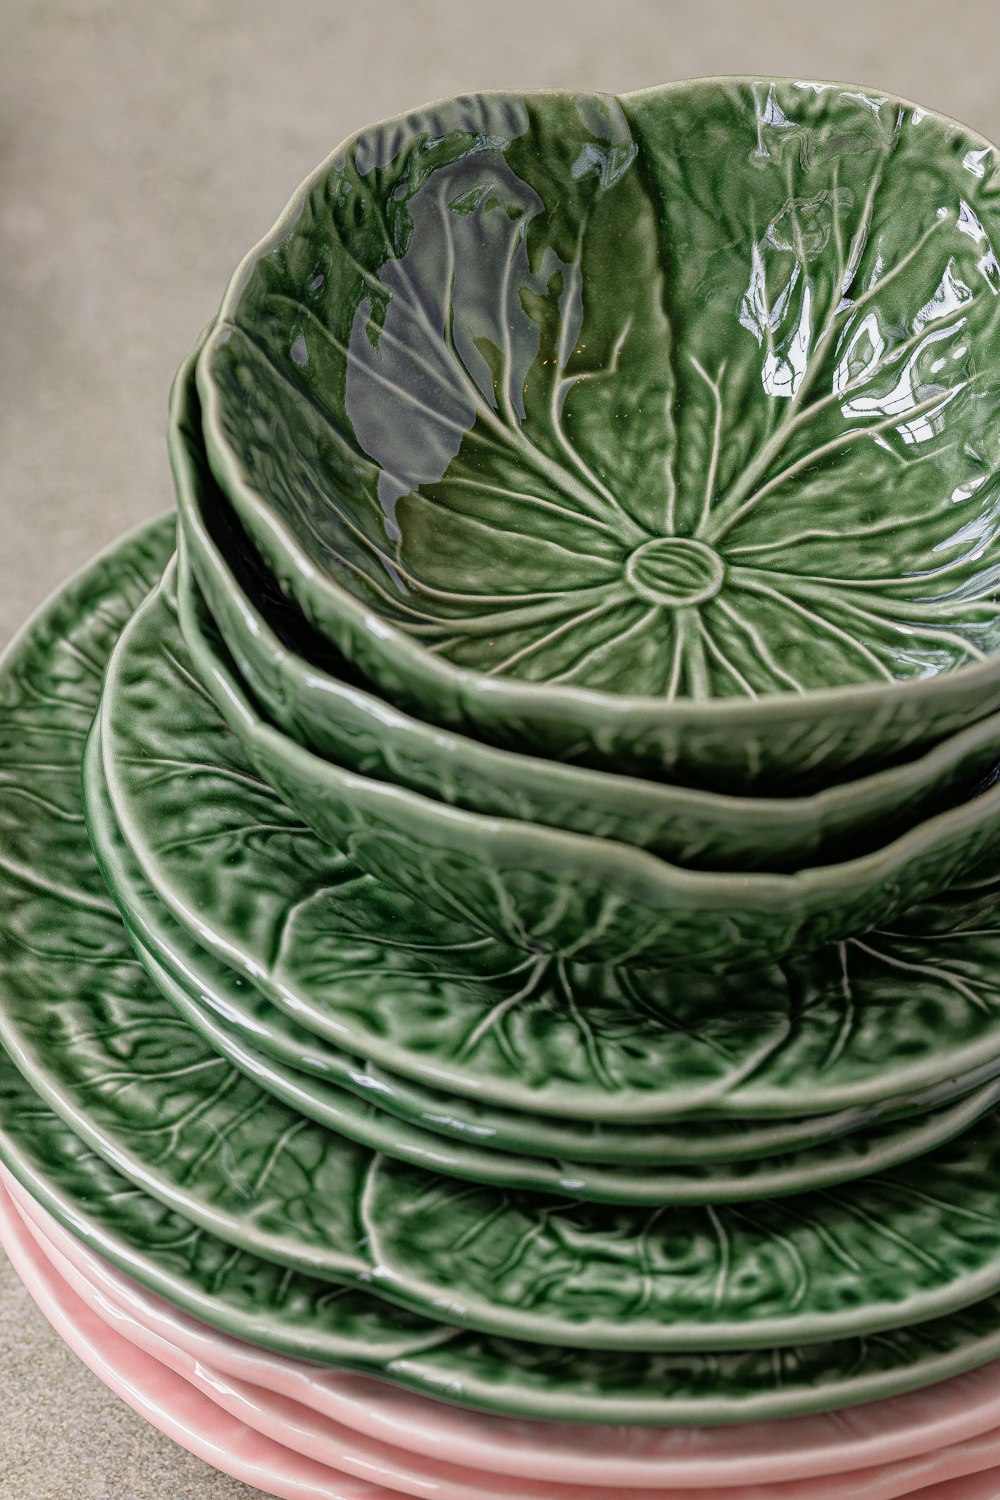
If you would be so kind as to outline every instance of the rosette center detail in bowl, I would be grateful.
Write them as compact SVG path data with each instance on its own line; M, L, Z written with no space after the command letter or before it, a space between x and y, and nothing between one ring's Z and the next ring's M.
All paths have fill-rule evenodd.
M696 539L668 537L654 539L636 548L626 563L626 579L639 597L656 605L678 607L693 606L706 602L719 592L725 576L725 564L721 556L706 544Z
M391 628L385 649L447 677L449 670L656 700L754 697L940 676L987 660L1000 646L997 564L1000 479L1000 176L990 146L942 117L851 89L786 81L712 80L623 96L497 94L456 99L361 133L319 171L237 277L200 364L211 463L265 556L336 636L365 609Z

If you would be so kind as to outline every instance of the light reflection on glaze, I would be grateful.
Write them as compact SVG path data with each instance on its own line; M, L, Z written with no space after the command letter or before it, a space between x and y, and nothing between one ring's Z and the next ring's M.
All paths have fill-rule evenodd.
M284 240L239 297L232 318L248 337L213 354L224 434L243 468L321 569L440 658L483 674L671 698L766 695L950 671L1000 650L993 550L997 533L1000 265L991 239L1000 204L994 151L944 121L888 97L827 85L746 80L685 85L631 96L473 95L363 133L314 191L294 268ZM696 538L723 557L726 585L687 611L633 589L627 559L651 540ZM263 336L272 366L294 366L296 379L262 391L237 366ZM327 420L349 456L331 470ZM226 396L238 376L242 407Z

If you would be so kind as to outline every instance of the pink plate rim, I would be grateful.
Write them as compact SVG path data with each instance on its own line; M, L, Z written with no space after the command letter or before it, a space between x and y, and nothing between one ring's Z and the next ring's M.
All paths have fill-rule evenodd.
M246 1462L260 1465L264 1453L268 1470L280 1460L285 1463L280 1490L273 1487L274 1473L268 1473L267 1485L273 1494L294 1496L296 1500L322 1496L326 1500L384 1500L400 1491L347 1478L330 1467L256 1432L261 1446L248 1460L245 1437L223 1463L218 1455L218 1422L212 1448L211 1419L189 1432L183 1423L190 1420L193 1397L200 1394L207 1405L218 1405L219 1393L232 1387L207 1366L201 1377L208 1390L196 1391L189 1379L166 1367L108 1327L64 1282L8 1196L0 1197L0 1237L33 1296L78 1354L121 1395L142 1394L142 1413L162 1429L195 1452L192 1441L208 1441L212 1452L200 1454L231 1473L233 1461L243 1466L237 1476L260 1485L260 1478L248 1478ZM958 1474L968 1475L1000 1462L1000 1434L987 1434L984 1438L925 1455L921 1462L887 1465L811 1481L806 1489L796 1482L720 1489L663 1489L664 1500L817 1500L888 1500L920 1489L928 1500L962 1500L950 1481ZM594 1492L589 1484L583 1493L571 1483L554 1486L551 1492L573 1500L583 1500ZM129 1391L115 1385L111 1375L132 1359ZM323 1469L323 1488L302 1488L317 1482L314 1474L303 1477L300 1465ZM248 1432L247 1414L237 1391L237 1409L245 1413L238 1423L240 1433ZM135 1386L137 1368L146 1376L145 1384ZM945 1490L938 1482L945 1472L950 1478ZM188 1358L189 1369L197 1369L197 1361ZM165 1392L175 1398L173 1406L166 1402ZM287 1402L289 1411L299 1403Z

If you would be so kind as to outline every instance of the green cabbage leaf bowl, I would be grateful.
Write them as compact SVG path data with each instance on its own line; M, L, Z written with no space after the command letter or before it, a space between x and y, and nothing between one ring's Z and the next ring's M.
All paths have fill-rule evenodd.
M284 600L217 488L204 454L191 355L179 373L171 398L170 443L180 521L192 575L238 673L270 720L293 739L344 769L403 787L468 811L530 822L636 845L679 865L700 869L788 871L868 853L937 812L958 804L989 783L1000 759L1000 715L989 716L911 761L806 795L777 798L728 795L525 755L425 723L375 696L289 600Z
M491 93L450 99L359 132L313 175L237 272L197 366L207 452L220 485L287 595L385 697L421 718L536 755L731 789L794 777L820 783L906 756L1000 707L1000 260L1000 175L993 146L955 123L897 99L842 85L733 77L682 83L629 95Z
M242 682L191 574L185 541L181 533L175 601L164 591L158 651L168 654L183 644L190 656L191 679L205 689L260 776L318 837L366 872L438 913L522 950L592 964L726 972L765 964L889 924L898 914L938 895L973 870L992 871L1000 846L1000 784L920 824L872 853L843 862L785 873L705 871L682 868L639 847L532 823L469 812L383 781L348 771L296 743L262 716ZM110 743L130 711L122 692L123 668L115 656L107 671L105 701ZM175 608L183 643L170 639L170 617Z

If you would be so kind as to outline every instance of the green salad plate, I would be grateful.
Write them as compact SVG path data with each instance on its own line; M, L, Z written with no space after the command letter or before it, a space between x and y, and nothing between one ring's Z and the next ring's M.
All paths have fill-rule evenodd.
M724 1197L766 1196L761 1184L753 1194L747 1186L759 1177L760 1160L770 1161L774 1184L767 1193L817 1184L808 1174L813 1167L842 1179L872 1171L886 1153L899 1161L964 1128L992 1105L998 1084L981 1080L1000 1068L1000 1058L971 1078L954 1077L932 1089L865 1109L787 1121L681 1119L672 1130L651 1126L598 1130L583 1121L561 1121L481 1107L404 1082L325 1043L267 1000L255 987L206 951L169 914L146 883L115 821L104 785L96 736L85 758L84 788L90 834L103 874L138 951L161 991L224 1053L283 1098L291 1089L302 1111L357 1136L345 1123L344 1089L436 1137L444 1134L478 1149L470 1175L489 1179L498 1166L482 1159L482 1150L511 1151L515 1157L555 1157L558 1164L546 1163L552 1187L570 1175L575 1196L653 1202L666 1181L692 1199L709 1190ZM588 1192L585 1163L634 1169L608 1178L602 1193ZM456 1170L439 1139L422 1147L425 1160L433 1153L438 1170ZM403 1131L397 1144L391 1135L382 1149L409 1159L411 1133ZM670 1180L654 1169L666 1165L682 1168ZM326 1117L332 1096L338 1121ZM886 1129L902 1117L903 1125Z
M479 1332L564 1347L706 1352L847 1338L932 1319L992 1295L1000 1286L1000 1244L991 1186L1000 1149L1000 1114L991 1112L974 1129L916 1162L848 1186L771 1202L653 1211L570 1202L545 1195L472 1186L360 1147L279 1103L219 1056L165 1001L132 954L117 908L107 895L82 822L82 789L72 755L57 767L51 754L96 700L110 632L104 610L95 615L89 653L53 634L44 615L3 659L2 680L7 723L0 815L6 862L0 926L0 1041L30 1087L82 1140L137 1186L233 1246L324 1281L370 1291L385 1300ZM72 665L73 693L49 690L65 661Z
M219 486L285 593L383 695L419 718L543 757L717 787L819 785L908 756L1000 708L1000 605L997 600L1000 353L997 157L988 141L933 112L841 84L717 77L625 94L495 92L451 98L360 131L318 168L235 274L196 367L205 443Z
M735 1202L792 1194L866 1176L919 1156L966 1130L1000 1101L1000 1078L987 1083L951 1104L911 1121L876 1125L868 1130L834 1137L815 1148L760 1160L658 1166L643 1162L610 1166L492 1150L467 1134L461 1141L444 1141L439 1133L383 1112L380 1094L359 1086L350 1060L341 1054L338 1073L331 1066L325 1079L307 1074L298 1065L312 1038L261 998L253 1011L246 1006L247 988L237 989L234 975L176 924L146 886L114 819L101 779L99 747L94 739L85 758L84 788L89 832L108 888L116 900L136 950L157 989L212 1046L251 1079L304 1116L388 1156L481 1184L535 1190L584 1201L644 1205ZM279 1043L268 1053L260 1049L264 1030Z
M814 1114L897 1097L993 1063L1000 1052L1000 931L997 878L991 874L897 919L894 927L744 973L721 977L688 971L633 970L574 963L484 938L464 921L437 918L419 901L388 888L316 838L271 785L258 777L186 652L165 587L140 606L119 639L107 671L100 709L102 760L115 816L145 878L181 925L305 1026L401 1075L509 1108L604 1121L667 1119L698 1111L744 1116Z
M177 601L181 627L193 666L256 769L321 840L347 853L369 873L438 913L529 953L626 967L701 968L712 974L746 968L887 924L901 911L936 895L1000 852L1000 785L926 821L869 855L787 874L685 870L632 846L513 820L488 818L334 766L281 733L262 716L242 686L203 600L189 581L183 544ZM150 773L131 742L145 739L150 754L157 721L161 737L171 733L176 654L167 606L151 600L128 626L110 661L102 718L108 774L117 803L121 782L147 779ZM171 698L148 704L152 681Z
M808 1115L885 1101L994 1065L1000 1051L1000 931L997 879L992 876L899 917L894 927L744 973L721 977L692 972L598 968L522 951L482 937L466 923L434 917L418 900L399 895L316 838L270 784L256 776L238 740L199 680L172 615L170 589L164 587L141 606L121 636L106 676L100 716L103 765L116 819L145 878L181 926L295 1019L347 1051L434 1087L513 1109L607 1122L668 1119L698 1111L739 1117Z
M157 988L213 1047L256 1083L300 1114L396 1160L412 1162L436 1172L484 1185L534 1191L582 1202L652 1207L746 1202L812 1191L869 1176L923 1155L969 1129L1000 1102L1000 1081L996 1080L951 1105L907 1124L882 1126L806 1151L760 1161L745 1160L728 1165L628 1168L539 1159L485 1150L472 1144L444 1145L439 1137L384 1115L377 1106L362 1104L355 1094L298 1073L292 1066L264 1057L240 1032L203 1004L141 944L133 943Z
M970 797L994 772L1000 752L1000 715L989 716L911 761L806 796L773 798L725 795L519 754L416 719L370 692L353 668L278 590L230 507L225 504L203 450L192 354L179 373L171 397L170 439L179 513L192 573L239 673L272 721L292 738L349 771L404 787L469 811L532 822L636 845L681 866L720 870L792 870L870 852L932 814Z

